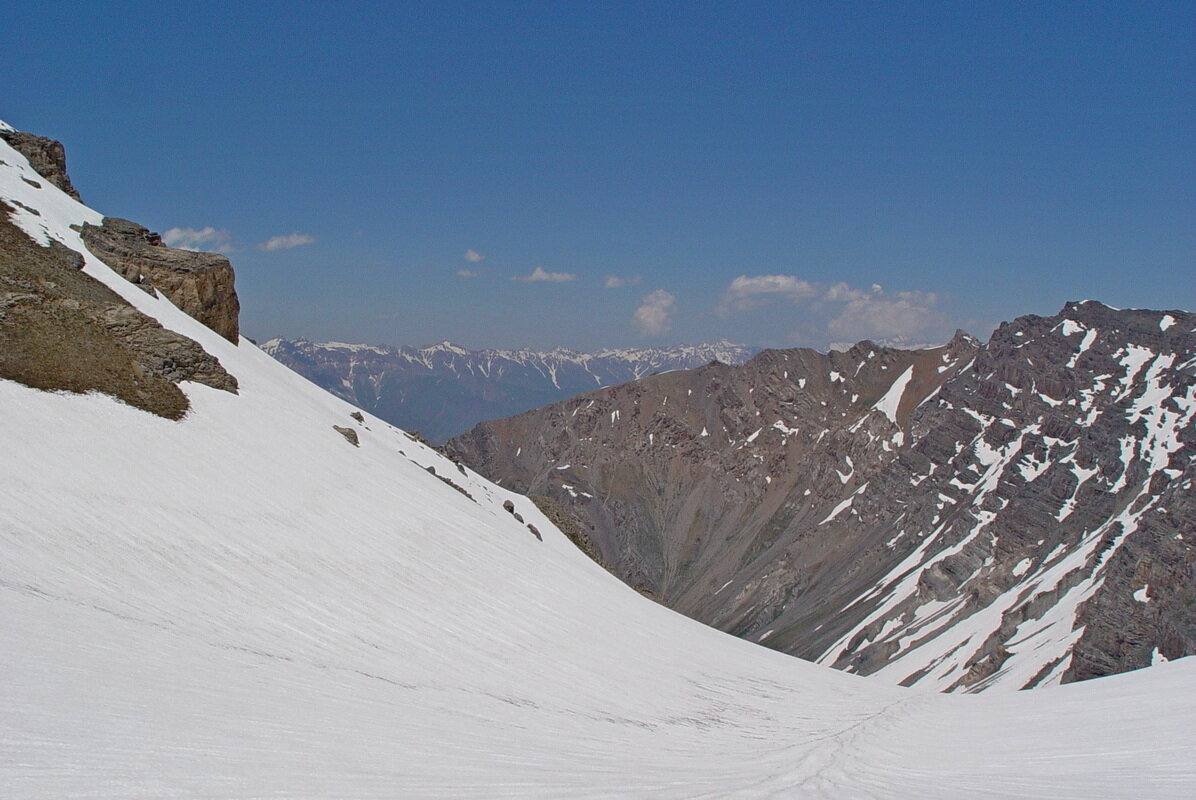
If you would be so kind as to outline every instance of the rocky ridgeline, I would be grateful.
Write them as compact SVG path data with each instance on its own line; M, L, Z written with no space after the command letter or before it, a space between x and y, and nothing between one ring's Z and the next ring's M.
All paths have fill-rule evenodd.
M190 404L177 384L185 379L235 393L237 381L194 340L166 329L84 271L83 248L147 291L159 290L175 304L232 341L237 341L238 307L231 266L222 256L177 250L164 246L157 235L127 221L105 218L100 226L84 224L78 251L52 239L43 245L13 221L14 214L35 221L43 215L38 206L54 207L69 200L47 196L60 190L79 200L66 172L63 146L56 141L14 131L0 124L0 137L10 149L0 157L5 189L0 204L0 376L41 389L106 392L136 407L173 419L182 418Z
M274 338L262 344L264 351L325 389L404 429L416 431L437 444L465 431L482 420L508 416L570 397L585 391L637 379L656 372L695 367L716 360L726 363L743 363L756 351L726 342L669 348L610 350L589 354L560 348L547 352L493 349L473 351L446 342L426 348L377 346Z
M0 138L25 157L34 171L39 175L77 201L82 200L73 186L67 173L65 149L59 141L0 126Z
M1002 326L985 346L960 333L944 348L903 352L863 342L846 352L764 351L742 367L710 366L601 390L516 417L480 425L446 445L449 453L509 488L547 496L572 515L605 565L632 585L682 613L767 646L857 673L882 675L895 682L967 690L1044 685L1119 672L1196 652L1196 504L1192 489L1196 440L1196 316L1179 312L1120 311L1091 302L1070 304L1054 317L1027 316Z

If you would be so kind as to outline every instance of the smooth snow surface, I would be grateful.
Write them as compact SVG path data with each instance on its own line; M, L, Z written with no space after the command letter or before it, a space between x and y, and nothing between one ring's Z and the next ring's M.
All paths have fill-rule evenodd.
M314 387L245 341L235 347L163 301L134 288L89 255L86 270L167 326L198 341L240 380L239 396L185 383L193 408L183 422L168 422L100 395L49 394L0 380L0 796L21 798L918 797L1190 797L1196 788L1196 660L1181 660L1131 674L1036 692L959 697L907 690L815 666L704 627L639 596L579 553L526 499L483 481L374 417L354 423L351 406ZM42 219L49 237L78 241L65 225L94 213L56 201ZM507 501L544 536L542 542L501 507ZM348 444L332 425L354 426L361 447ZM9 190L11 167L0 167L0 195ZM25 161L7 148L0 157L11 165Z
M895 425L897 424L897 414L901 399L912 376L913 369L911 365L896 379L882 398L876 402L874 407L882 413Z

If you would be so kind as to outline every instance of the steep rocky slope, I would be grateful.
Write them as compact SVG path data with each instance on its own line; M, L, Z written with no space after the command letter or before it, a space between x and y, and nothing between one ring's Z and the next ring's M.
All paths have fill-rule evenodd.
M513 418L483 424L448 444L447 452L509 488L547 496L570 511L610 569L628 582L687 615L771 647L850 671L945 688L1026 687L1120 672L1196 651L1196 514L1192 485L1196 447L1196 316L1179 312L1122 311L1089 301L1069 305L1054 317L1027 316L1002 326L984 347L963 334L939 350L898 351L863 342L847 352L766 351L741 368L713 366L602 390Z
M547 352L528 350L467 350L448 342L424 348L380 346L274 338L262 344L263 350L325 389L405 429L417 431L437 444L466 430L481 421L516 414L596 388L633 380L657 372L695 367L715 360L735 364L745 362L755 350L726 342L665 348L608 350L590 354L560 348Z

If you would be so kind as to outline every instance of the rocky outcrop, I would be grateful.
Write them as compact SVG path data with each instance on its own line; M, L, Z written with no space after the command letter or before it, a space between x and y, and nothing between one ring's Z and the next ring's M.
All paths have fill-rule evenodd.
M157 321L141 313L104 285L82 272L83 257L55 241L43 248L9 220L10 207L0 201L0 376L40 389L78 392L101 391L134 406L174 420L184 416L189 403L176 383L185 380L198 382L235 393L238 383L218 362L194 341L162 327Z
M135 223L107 216L100 226L85 224L80 233L88 249L126 279L148 291L158 290L180 309L235 344L239 339L239 302L234 285L234 273L230 262L222 255L177 249L166 246L159 235Z
M1118 311L1096 303L1076 303L1052 317L1027 316L1002 326L984 346L963 335L939 350L899 351L863 342L845 353L766 351L739 369L717 365L654 377L599 391L519 416L480 425L446 445L449 453L509 489L548 496L573 517L606 565L633 586L689 616L770 647L858 673L956 689L1042 685L1118 672L1196 651L1196 515L1191 484L1196 477L1196 316L1180 312Z
M725 342L668 348L612 350L589 354L559 348L548 352L525 350L467 350L447 342L425 348L376 346L340 343L316 343L305 340L270 339L261 346L264 351L327 390L408 431L418 431L436 444L467 430L480 421L519 413L599 387L625 382L657 372L695 367L717 359L725 363L743 363L756 351Z
M67 173L65 150L61 142L44 137L0 127L0 137L12 147L26 157L35 171L49 182L76 200L80 200L80 196L73 186Z

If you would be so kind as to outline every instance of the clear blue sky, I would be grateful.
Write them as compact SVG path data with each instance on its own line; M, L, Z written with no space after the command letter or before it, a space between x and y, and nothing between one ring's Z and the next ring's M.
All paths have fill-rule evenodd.
M931 342L962 326L984 336L997 322L1026 313L1053 314L1068 299L1096 298L1116 306L1196 309L1196 3L277 3L45 3L10 4L0 31L6 69L0 120L66 142L73 179L90 205L201 246L233 250L246 333L418 345L450 338L468 346L602 347L716 339L780 346L896 336Z

